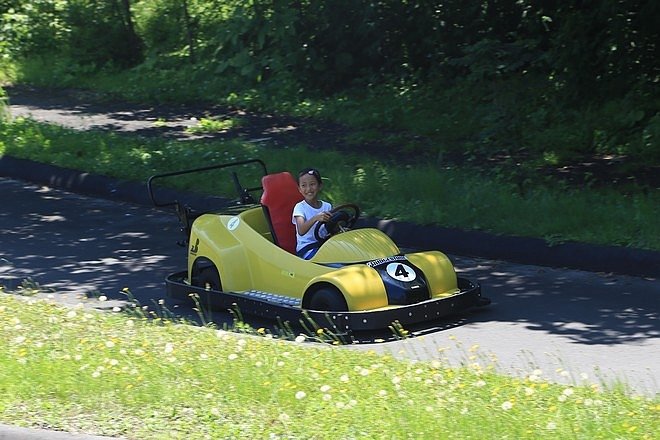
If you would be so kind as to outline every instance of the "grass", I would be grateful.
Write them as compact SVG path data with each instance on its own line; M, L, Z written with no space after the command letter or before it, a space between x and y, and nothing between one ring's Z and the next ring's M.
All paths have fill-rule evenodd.
M232 129L236 129L242 125L242 122L240 118L201 118L196 126L186 128L186 132L194 134L202 134L211 133L226 132Z
M83 132L19 118L12 121L0 122L0 154L23 158L121 178L143 181L153 174L186 168L256 157L263 159L271 171L288 170L294 172L310 165L318 166L327 178L323 196L336 203L352 201L359 204L367 214L382 218L394 218L419 224L430 224L509 235L540 237L551 243L572 241L660 250L660 191L622 193L606 188L577 188L556 182L514 184L510 179L493 174L484 174L472 169L450 167L442 163L430 163L404 166L363 155L329 151L312 151L302 146L286 148L237 141L187 142L146 138L102 132ZM229 175L212 179L178 180L170 183L186 189L197 189L209 193L234 195L235 191ZM257 175L248 176L243 186L253 186L250 182L258 184Z
M311 344L300 337L294 342L258 335L241 335L209 327L192 327L161 319L150 320L121 313L102 313L82 305L69 309L44 299L19 297L0 293L0 420L4 423L142 439L171 439L238 438L252 439L423 438L446 439L486 438L547 439L565 438L603 438L652 439L660 428L660 402L655 398L627 395L622 388L610 388L597 384L560 385L547 382L540 371L531 371L522 379L498 375L494 364L474 356L462 368L451 367L440 362L415 362L398 360L389 355Z

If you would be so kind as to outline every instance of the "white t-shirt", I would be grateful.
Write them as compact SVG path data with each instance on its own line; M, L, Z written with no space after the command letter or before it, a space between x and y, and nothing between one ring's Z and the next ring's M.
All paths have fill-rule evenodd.
M296 204L293 211L292 222L296 227L297 232L297 225L295 217L303 217L305 221L322 212L329 211L332 209L332 204L321 200L321 205L318 209L311 206L304 199ZM300 234L296 233L297 241L296 251L298 251L309 244L317 242L317 241L314 235L314 231L316 227L315 223L307 233L301 236ZM325 229L321 229L321 236L325 236Z

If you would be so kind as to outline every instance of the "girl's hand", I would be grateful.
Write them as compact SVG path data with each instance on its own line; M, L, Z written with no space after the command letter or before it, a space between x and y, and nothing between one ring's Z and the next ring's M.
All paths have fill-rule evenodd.
M329 221L331 217L331 213L328 211L326 211L316 215L317 219L316 221L323 222L321 223Z

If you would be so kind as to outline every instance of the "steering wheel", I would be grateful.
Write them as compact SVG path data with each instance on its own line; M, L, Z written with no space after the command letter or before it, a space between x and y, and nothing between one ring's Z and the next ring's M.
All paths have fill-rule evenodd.
M327 222L318 222L315 227L314 232L314 236L317 241L322 242L326 241L329 237L338 233L343 232L352 228L360 216L360 210L357 205L349 203L340 205L334 208L330 211L331 217ZM320 228L325 224L328 234L324 239L320 234ZM346 211L348 210L353 212Z

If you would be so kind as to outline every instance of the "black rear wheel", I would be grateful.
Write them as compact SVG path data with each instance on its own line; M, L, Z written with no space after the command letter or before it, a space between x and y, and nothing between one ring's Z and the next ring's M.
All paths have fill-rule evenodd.
M312 310L329 311L348 311L348 307L345 299L341 293L336 288L324 287L313 293L308 303L308 308Z
M222 291L222 287L220 278L219 273L216 267L212 265L211 266L207 266L200 269L196 276L193 276L192 284L197 287L201 287L207 289L218 291Z

